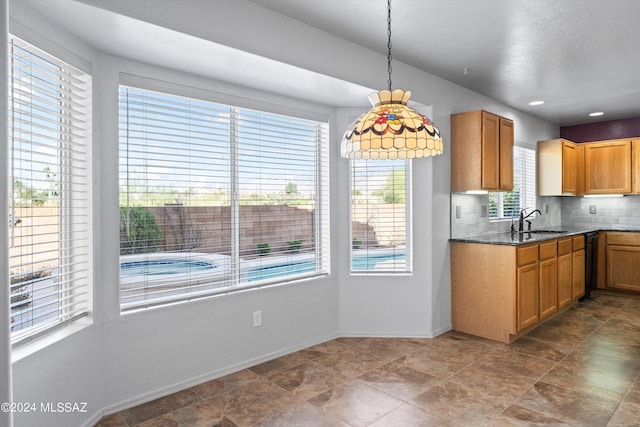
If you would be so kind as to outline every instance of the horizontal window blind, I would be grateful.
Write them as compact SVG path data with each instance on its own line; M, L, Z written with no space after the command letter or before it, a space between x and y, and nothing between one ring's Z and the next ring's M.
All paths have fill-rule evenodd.
M350 163L351 183L351 234L352 238L351 259L351 273L406 273L412 270L410 230L410 160L378 161L352 160Z
M121 250L120 281L121 309L126 310L192 299L240 288L276 283L326 272L328 267L325 217L322 193L327 192L326 152L327 124L251 110L121 85L120 92L120 246Z
M489 192L489 215L490 219L510 218L519 216L520 210L526 208L535 209L536 203L536 154L535 150L516 146L514 149L514 189L510 192Z
M91 258L89 145L91 129L91 79L89 75L16 38L10 38L9 79L9 136L10 192L9 255L11 298L11 328L13 342L24 341L44 331L87 313L90 308Z

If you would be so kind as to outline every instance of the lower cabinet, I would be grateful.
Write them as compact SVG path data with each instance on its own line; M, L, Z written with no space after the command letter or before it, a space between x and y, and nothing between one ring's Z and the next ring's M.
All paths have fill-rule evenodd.
M585 250L581 249L573 253L573 271L572 278L573 298L574 300L584 296L585 292Z
M558 308L558 272L557 249L557 241L545 243L539 245L539 316L541 320L557 312Z
M537 263L538 262L517 268L517 280L516 284L517 306L517 331L520 331L538 322L540 318L539 315L539 282L538 267Z
M606 232L600 234L604 236L604 242L605 254L605 288L636 292L640 292L640 248L640 233L634 232Z
M584 236L571 237L522 246L513 246L458 242L451 242L452 326L454 330L508 343L549 316L570 305L584 293Z
M573 263L572 242L572 238L558 239L558 257L557 261L558 269L558 308L560 309L572 303L574 299L573 294Z

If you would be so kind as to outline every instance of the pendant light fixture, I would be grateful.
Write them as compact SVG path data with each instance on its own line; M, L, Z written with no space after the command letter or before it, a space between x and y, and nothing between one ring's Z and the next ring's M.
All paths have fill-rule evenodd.
M406 105L412 93L401 89L391 90L392 59L391 48L391 0L388 0L387 6L388 42L388 54L387 58L388 74L388 89L371 94L369 98L372 104L373 108L361 116L348 128L343 137L341 145L341 156L349 159L382 160L408 159L440 155L443 151L443 142L439 131L429 119Z

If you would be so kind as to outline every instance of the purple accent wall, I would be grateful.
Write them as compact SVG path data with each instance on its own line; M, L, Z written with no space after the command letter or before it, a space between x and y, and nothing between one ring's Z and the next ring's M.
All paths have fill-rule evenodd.
M616 120L562 127L560 129L560 137L575 142L585 142L625 138L636 137L640 137L640 117L634 118Z

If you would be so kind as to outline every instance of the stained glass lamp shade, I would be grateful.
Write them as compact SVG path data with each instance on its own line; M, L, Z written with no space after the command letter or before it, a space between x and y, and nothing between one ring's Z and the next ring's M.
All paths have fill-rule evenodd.
M406 105L412 92L399 89L392 90L384 90L371 94L369 98L372 104L373 108L361 116L348 128L343 137L341 145L341 156L349 159L382 160L409 159L439 155L443 152L443 143L439 130L428 118Z

